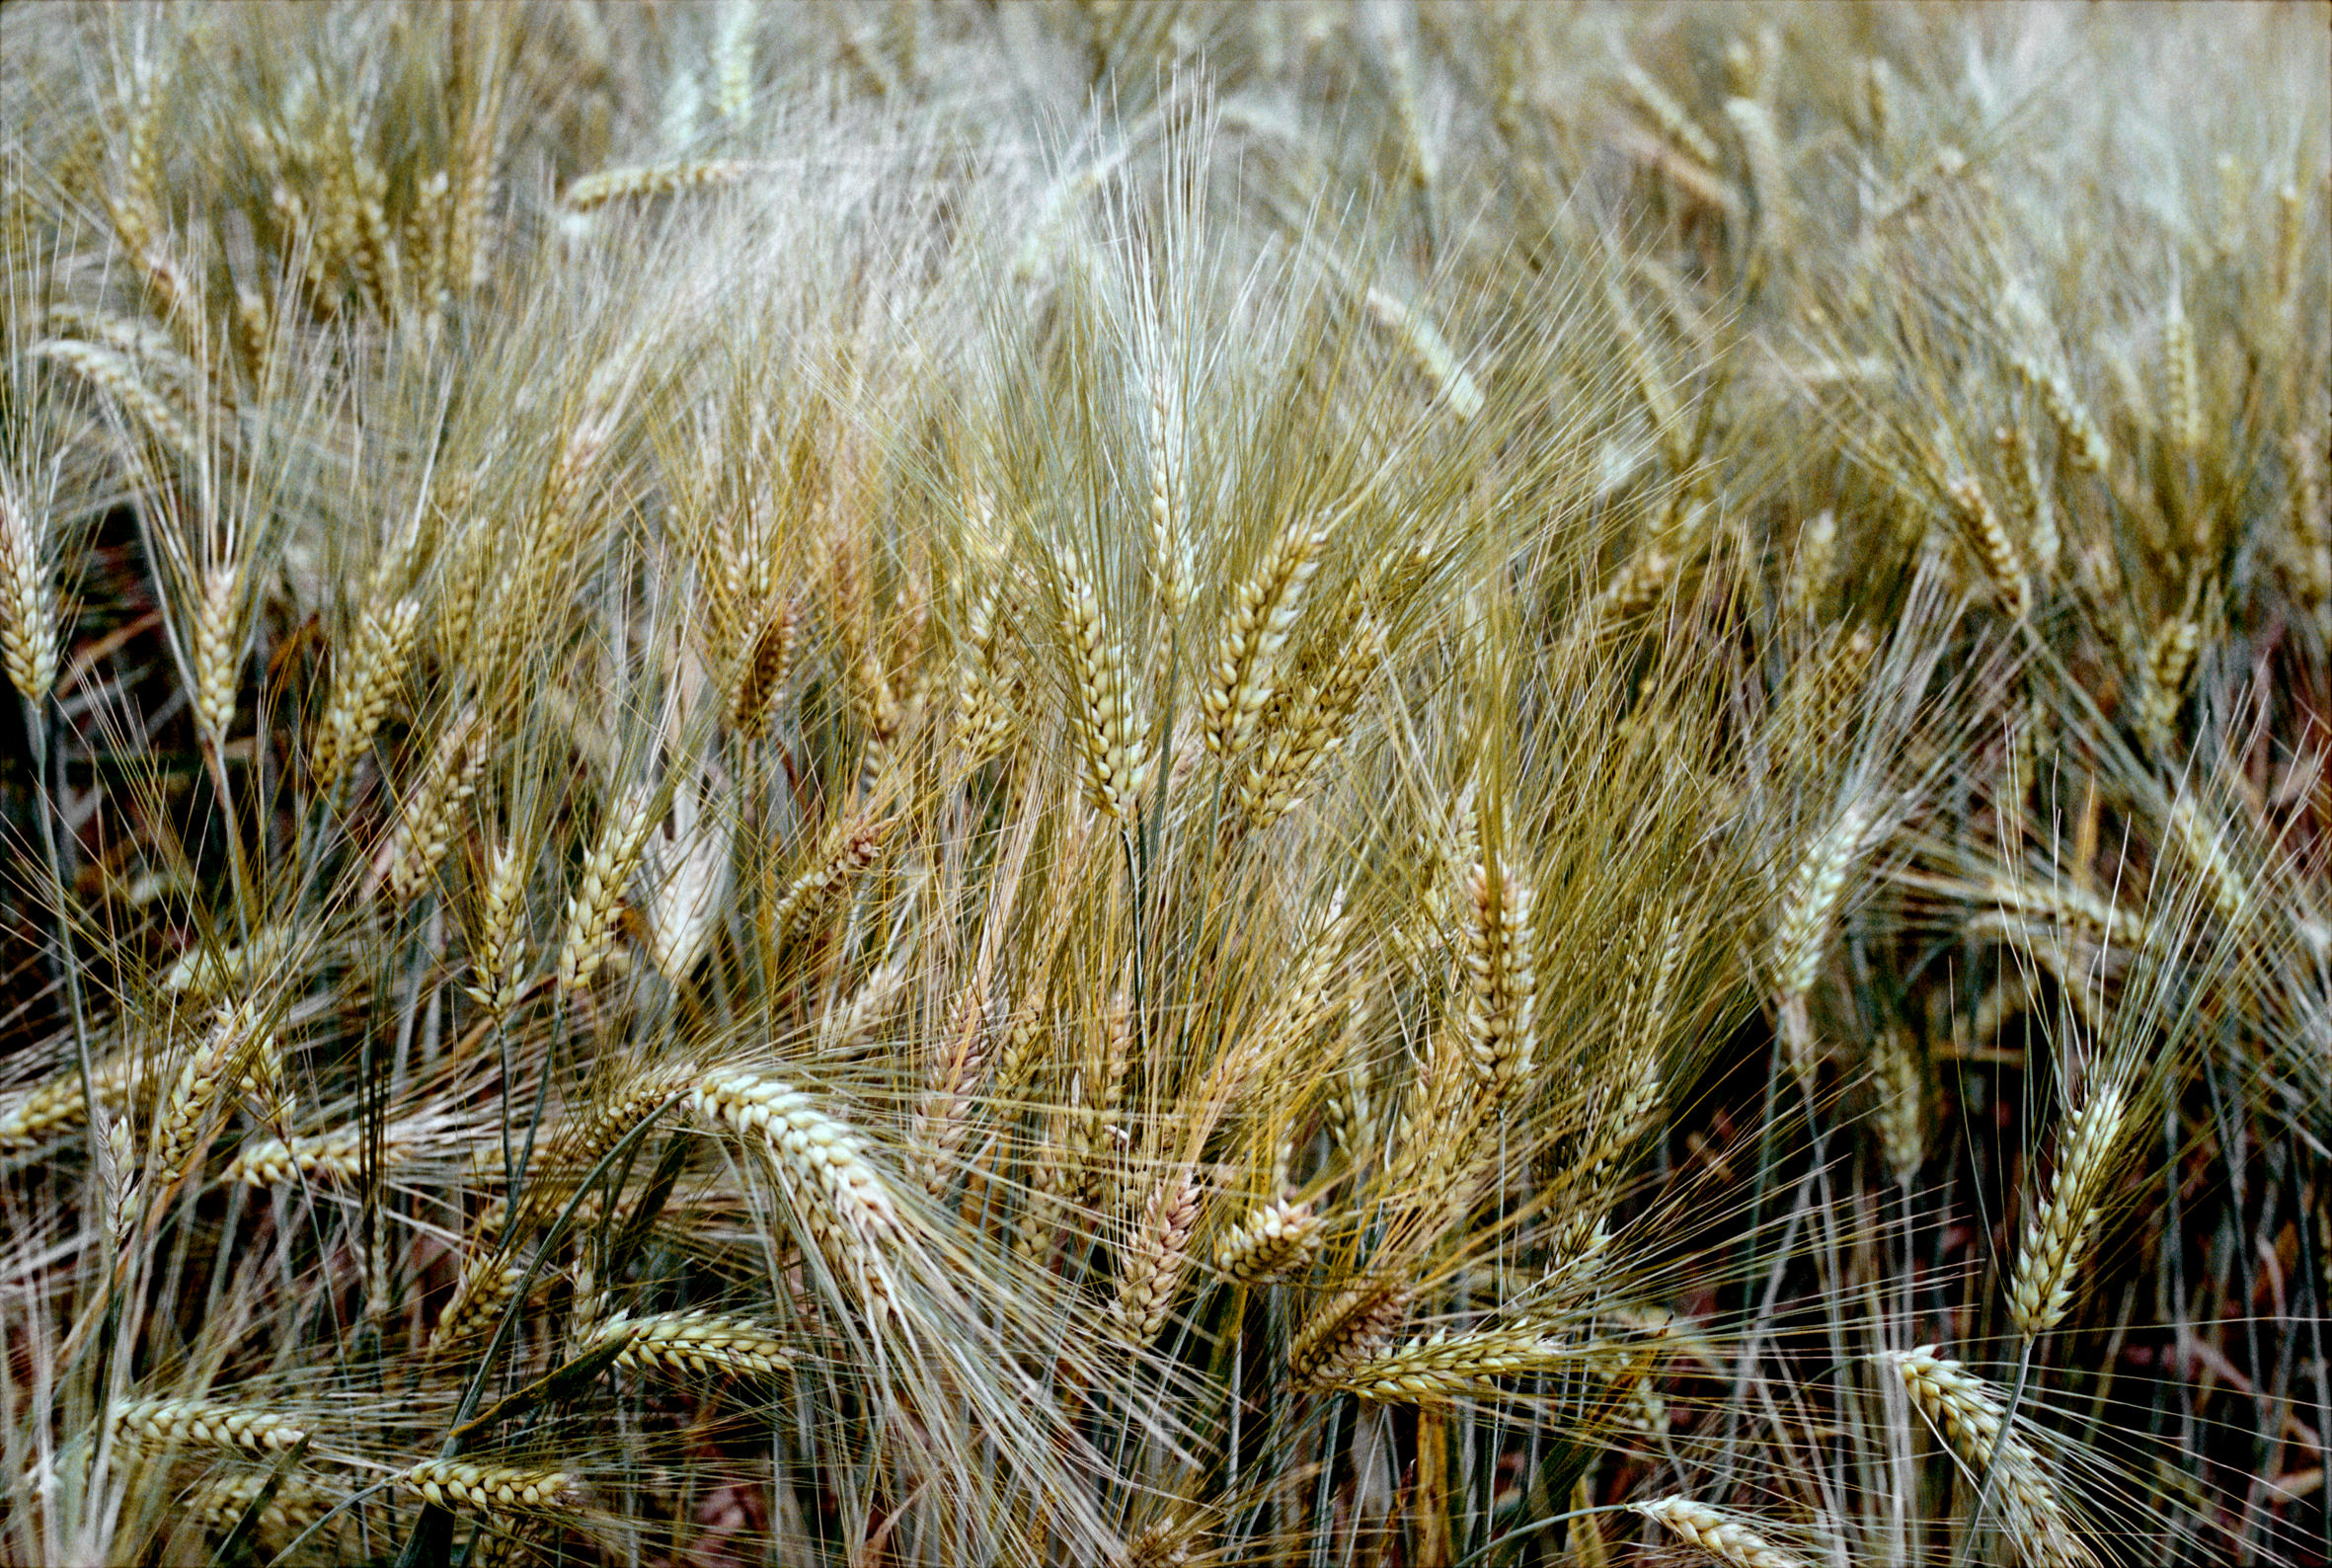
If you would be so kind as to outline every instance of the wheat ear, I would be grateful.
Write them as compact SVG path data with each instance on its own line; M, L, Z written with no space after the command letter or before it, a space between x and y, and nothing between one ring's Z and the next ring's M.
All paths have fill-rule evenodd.
M1960 1462L1973 1474L1995 1466L2004 1503L2002 1515L2022 1554L2038 1568L2096 1568L2096 1558L2074 1534L2069 1518L2037 1451L2013 1432L2002 1442L2003 1410L1982 1380L1967 1372L1960 1363L1939 1357L1934 1346L1883 1355L1882 1359L1898 1374L1914 1405L1935 1425Z
M1578 1358L1577 1352L1527 1326L1491 1328L1461 1333L1442 1331L1354 1359L1334 1377L1334 1385L1368 1402L1429 1404L1499 1391L1499 1379L1547 1372Z
M619 1312L594 1327L583 1343L584 1353L622 1342L616 1364L630 1370L661 1370L710 1375L727 1373L768 1377L792 1368L794 1356L773 1330L746 1319L695 1310L633 1316Z
M1135 757L1137 728L1133 718L1125 656L1109 634L1094 588L1072 566L1062 566L1066 616L1078 685L1077 733L1084 764L1086 795L1093 808L1114 821L1123 819L1139 793L1145 768Z
M772 921L781 932L797 935L811 927L857 875L876 860L892 822L886 821L858 821L842 826L816 864L788 885L772 913Z
M1468 984L1464 1029L1467 1048L1493 1094L1503 1095L1528 1070L1536 1002L1536 982L1531 915L1532 900L1528 882L1497 856L1473 865L1466 882L1472 916L1465 929L1464 962Z
M1634 1512L1657 1523L1713 1558L1738 1568L1805 1568L1804 1560L1769 1543L1742 1518L1677 1495L1653 1501L1628 1505Z
M193 1050L157 1116L150 1143L151 1167L165 1183L177 1181L194 1154L207 1123L233 1079L235 1086L257 1087L248 1072L253 1061L272 1056L273 1039L261 1039L256 1006L248 1002L223 1005L203 1041Z
M309 1436L306 1428L266 1407L194 1399L130 1399L117 1405L112 1418L117 1435L156 1448L191 1444L256 1451L278 1451L295 1447Z
M332 696L318 726L311 771L318 790L329 790L379 729L415 639L422 608L418 600L405 597L383 614L367 614L333 687Z
M1200 1193L1193 1171L1186 1169L1154 1188L1146 1199L1139 1225L1126 1263L1114 1311L1115 1320L1133 1344L1147 1345L1161 1333L1188 1261L1189 1241L1199 1214Z
M1285 527L1239 589L1217 653L1211 681L1202 698L1206 750L1219 757L1242 752L1267 702L1278 687L1278 664L1301 607L1303 591L1317 568L1319 553L1327 538L1326 530L1298 522Z
M423 772L408 796L386 853L389 889L400 902L413 900L430 879L449 848L457 814L473 795L487 758L488 730L484 718L474 707L457 714L439 738Z
M2060 1132L2056 1172L2047 1197L2026 1221L2022 1243L2007 1294L2011 1320L2028 1341L2059 1326L2070 1305L2074 1273L2101 1216L2103 1193L2133 1111L2128 1094L2120 1079L2108 1076L2089 1086L2080 1106L2068 1116Z
M654 823L653 799L646 791L633 791L613 810L586 861L577 889L569 902L565 933L556 963L557 982L563 991L576 991L589 984L613 948L617 912L628 885L641 860Z
M1314 1309L1299 1328L1290 1345L1289 1369L1298 1384L1313 1388L1333 1387L1365 1359L1385 1349L1407 1315L1412 1294L1410 1289L1385 1279L1366 1279L1347 1287Z
M39 537L28 510L6 485L0 483L0 661L12 685L29 704L40 705L55 686L58 672L58 640L49 568L41 556Z
M492 1514L514 1509L546 1509L568 1500L577 1489L577 1478L567 1471L524 1469L440 1459L414 1464L391 1477L395 1485L418 1493L433 1504L446 1508L457 1504Z
M879 1319L895 1305L888 1256L903 1235L894 1199L882 1175L865 1156L858 1133L818 1108L812 1097L780 1080L744 1069L712 1072L690 1092L690 1104L700 1116L757 1139L791 1205L830 1264L856 1287L872 1317Z
M1221 1237L1215 1251L1215 1267L1225 1278L1251 1286L1284 1280L1308 1267L1322 1240L1322 1219L1312 1204L1282 1201L1256 1207Z

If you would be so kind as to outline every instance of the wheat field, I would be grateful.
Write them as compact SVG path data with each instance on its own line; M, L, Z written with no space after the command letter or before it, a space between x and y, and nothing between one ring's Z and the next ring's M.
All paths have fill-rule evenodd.
M1442 3L49 3L0 18L0 1561L40 1564L1464 1568L2124 1568L2326 1564L2332 1183L2332 7Z

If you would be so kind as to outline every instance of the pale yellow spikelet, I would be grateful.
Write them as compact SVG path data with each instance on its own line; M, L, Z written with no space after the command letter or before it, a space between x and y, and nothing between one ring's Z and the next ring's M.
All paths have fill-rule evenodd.
M1804 1003L1818 980L1837 917L1850 890L1850 874L1881 823L1873 801L1860 797L1847 805L1825 828L1808 840L1781 902L1771 953L1776 989L1783 1005L1785 1024L1792 1033L1793 1065L1803 1072L1812 1064L1803 1058L1812 1043L1805 1035Z
M2034 569L2044 586L2056 570L2063 545L2049 483L2042 469L2040 453L2020 423L2013 420L1995 427L1994 437L2007 478L2007 488L2016 527L2026 542Z
M567 1503L579 1488L577 1478L569 1472L552 1469L524 1469L451 1460L428 1460L406 1468L392 1478L399 1487L419 1494L443 1508L458 1505L492 1514L514 1510L546 1510Z
M1771 1544L1743 1518L1677 1495L1629 1505L1634 1512L1657 1523L1716 1560L1742 1568L1807 1568L1804 1559Z
M1705 167L1714 169L1722 156L1715 142L1682 106L1641 68L1629 61L1621 66L1620 81L1627 97L1652 122L1657 130Z
M1925 1158L1926 1111L1923 1072L1907 1032L1890 1025L1877 1031L1872 1040L1872 1060L1878 1104L1874 1118L1889 1170L1898 1184L1907 1188L1914 1182Z
M1343 748L1353 713L1382 664L1385 629L1362 597L1355 596L1334 636L1339 647L1332 665L1316 684L1298 679L1283 706L1266 716L1265 741L1239 790L1239 802L1251 831L1265 831L1309 795L1326 762Z
M1184 505L1183 474L1186 438L1179 392L1165 369L1163 353L1153 354L1148 376L1149 409L1148 437L1148 498L1151 534L1151 568L1159 599L1169 621L1178 621L1192 594L1191 566L1181 513Z
M737 826L726 801L708 782L703 788L684 785L674 792L670 811L659 831L650 833L645 856L650 894L641 909L648 929L650 959L670 980L685 981L710 946L720 926L731 882Z
M2202 638L2201 622L2186 615L2167 619L2155 633L2148 650L2138 701L2138 722L2141 732L2158 746L2169 746L2174 737L2174 722Z
M318 725L311 766L317 789L328 791L380 728L418 629L422 605L411 597L399 600L383 614L367 613L343 668L337 669L331 699Z
M2220 919L2230 928L2242 926L2248 918L2252 902L2249 890L2229 854L2220 828L2195 794L2183 794L2173 802L2167 817L2171 839L2191 867L2201 876L2204 891Z
M326 1516L334 1498L320 1481L295 1471L282 1477L266 1505L261 1510L254 1525L257 1539L265 1548L277 1549ZM194 1486L182 1503L188 1513L213 1534L230 1529L269 1487L273 1476L263 1472L211 1476Z
M524 892L531 857L517 840L508 840L494 848L488 859L471 951L472 980L464 987L468 995L497 1020L505 1018L518 1001L526 956Z
M757 1141L794 1211L836 1273L856 1287L871 1316L879 1318L894 1305L890 1254L903 1237L899 1217L886 1179L866 1156L860 1136L846 1123L821 1110L812 1096L780 1080L744 1068L711 1072L691 1088L688 1101L699 1115Z
M1206 750L1217 756L1233 756L1244 750L1262 712L1279 685L1278 664L1299 612L1304 588L1317 568L1320 549L1326 543L1326 530L1296 521L1283 530L1239 589L1217 653L1211 680L1203 697Z
M571 182L561 196L561 205L570 214L585 214L614 201L685 193L738 182L754 174L760 166L747 160L692 160L660 165L615 167L597 171Z
M248 1001L222 1005L202 1040L190 1053L156 1118L149 1145L150 1165L162 1181L173 1182L183 1175L230 1091L251 1085L252 1064L273 1058L274 1040L262 1034L257 1006Z
M1980 483L1970 475L1956 480L1948 487L1953 506L2004 608L2019 620L2030 615L2032 605L2030 586L2020 553Z
M37 345L30 353L67 368L113 399L177 453L191 458L201 450L194 431L166 398L154 391L138 361L111 347L61 338Z
M618 1366L637 1371L690 1372L701 1375L734 1374L760 1377L774 1376L792 1368L795 1358L774 1330L746 1319L701 1310L636 1315L616 1313L594 1328L583 1346L586 1353L620 1341L625 1346L616 1359Z
M1334 1385L1369 1403L1435 1404L1466 1397L1497 1394L1502 1378L1534 1375L1579 1360L1578 1352L1526 1325L1521 1327L1499 1326L1464 1332L1442 1331L1354 1359L1334 1379Z
M1258 1206L1225 1232L1216 1245L1215 1265L1222 1277L1247 1285L1269 1284L1292 1277L1308 1269L1323 1240L1323 1219L1311 1202L1281 1201Z
M488 756L489 727L481 711L471 707L451 718L406 800L385 854L389 888L399 901L411 901L428 884L449 848L458 813L474 794Z
M431 1358L447 1356L463 1349L480 1334L492 1329L514 1297L526 1271L492 1253L475 1256L464 1266L453 1294L434 1325L427 1351Z
M153 1064L141 1057L121 1056L94 1066L87 1096L79 1070L70 1067L0 1103L0 1154L11 1154L37 1146L84 1125L91 1094L101 1110L118 1109L152 1076Z
M795 878L787 887L772 913L772 921L781 932L795 935L810 928L829 907L853 879L877 859L892 823L888 820L858 820L842 823L828 838L827 845L812 869Z
M639 866L656 822L653 796L643 789L629 792L610 812L584 864L582 876L570 900L554 973L561 990L573 992L590 984L613 948L617 914L630 881Z
M790 671L801 630L801 610L792 600L779 604L766 618L753 640L731 709L731 726L742 739L758 740L765 734L770 713Z
M1124 819L1138 796L1146 769L1135 753L1140 730L1134 719L1124 654L1108 631L1095 589L1073 566L1062 566L1064 606L1077 679L1077 732L1083 760L1086 795L1092 807L1113 821Z
M916 1112L912 1137L921 1156L925 1186L935 1197L944 1193L954 1174L954 1158L968 1127L973 1092L986 1068L990 1043L989 989L982 976L967 986L953 1008L947 1036L949 1047L937 1064L935 1077Z
M1120 1291L1112 1308L1115 1321L1132 1343L1146 1346L1162 1332L1188 1261L1189 1241L1200 1212L1200 1190L1193 1171L1187 1168L1151 1189L1122 1271Z
M2071 1304L2076 1270L2102 1216L2104 1192L2130 1126L2130 1094L2119 1078L2109 1075L2090 1085L2080 1104L2067 1115L2060 1130L2056 1167L2047 1197L2026 1219L2021 1247L2007 1292L2010 1319L2028 1340L2058 1327Z
M2173 447L2182 457L2191 457L2200 450L2203 438L2200 376L2194 334L2181 298L2174 292L2162 329L2163 391L2166 432Z
M2097 1558L2078 1537L2046 1464L2028 1442L2012 1432L2002 1444L2003 1409L1986 1385L1956 1362L1940 1357L1933 1345L1904 1352L1884 1353L1880 1358L1901 1379L1914 1406L1937 1428L1959 1462L1974 1475L1996 1463L2000 1514L2017 1548L2034 1568L2096 1568Z
M1468 984L1464 1028L1466 1043L1475 1064L1494 1094L1503 1094L1529 1071L1536 1003L1536 974L1531 924L1532 899L1529 884L1515 868L1494 856L1475 863L1468 874L1467 891L1472 916L1465 928L1463 962Z
M361 1123L351 1123L330 1132L285 1139L273 1137L246 1140L226 1169L223 1180L257 1186L269 1186L301 1178L344 1185L357 1180L362 1170L365 1130ZM382 1131L381 1168L392 1166L410 1148L408 1130L393 1124Z
M1472 374L1433 321L1416 306L1380 287L1370 286L1362 298L1370 319L1398 338L1433 384L1442 404L1462 421L1474 420L1485 407L1485 398Z
M10 682L27 703L41 704L55 686L58 673L58 635L51 570L42 555L40 537L29 509L7 483L0 481L0 662Z
M2017 357L2012 361L2021 377L2027 381L2058 432L2065 463L2078 472L2103 473L2111 464L2111 452L2101 429L2072 388L2068 380L2034 357Z
M192 1445L275 1452L296 1446L308 1436L307 1428L276 1411L262 1406L197 1399L137 1398L116 1404L112 1418L117 1437L152 1448Z
M1313 1309L1293 1337L1289 1353L1289 1370L1299 1385L1315 1388L1336 1386L1352 1369L1386 1347L1407 1316L1412 1291L1387 1279L1365 1279L1347 1287Z
M194 711L198 724L214 742L224 735L233 718L241 655L240 581L233 567L214 567L202 577L193 609L194 623L190 658Z

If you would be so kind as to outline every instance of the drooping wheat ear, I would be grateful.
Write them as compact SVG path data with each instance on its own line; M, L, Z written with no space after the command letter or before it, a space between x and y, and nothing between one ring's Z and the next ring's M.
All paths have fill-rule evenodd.
M2180 296L2174 291L2162 330L2163 376L2166 433L2179 456L2191 456L2200 450L2203 436L2199 366L2194 334Z
M1872 1039L1874 1084L1878 1097L1875 1119L1887 1167L1899 1185L1911 1187L1924 1161L1926 1130L1923 1075L1919 1059L1906 1031L1890 1025L1879 1030Z
M1148 1345L1163 1329L1188 1262L1189 1240L1199 1215L1201 1195L1194 1171L1186 1168L1154 1187L1144 1203L1138 1226L1123 1268L1119 1294L1113 1304L1114 1319L1132 1344Z
M283 1476L254 1524L261 1543L277 1547L322 1519L334 1501L325 1485L296 1471ZM194 1486L183 1503L188 1513L212 1534L232 1529L273 1479L268 1472L211 1476Z
M2219 916L2230 928L2243 925L2251 904L2248 890L2229 855L2218 827L2206 818L2197 796L2187 793L2173 802L2168 814L2168 825L2181 853L2202 877L2205 891Z
M2034 357L2019 354L2010 360L2015 370L2030 388L2058 431L2065 462L2078 472L2101 473L2111 465L2111 451L2101 430L2066 378Z
M144 424L163 442L184 456L194 457L199 449L194 432L167 399L151 389L136 359L110 347L69 339L55 339L36 345L30 355L51 360L79 375Z
M1529 1070L1536 1002L1534 940L1531 925L1532 897L1527 881L1500 857L1492 856L1472 866L1466 884L1473 916L1465 928L1464 962L1468 984L1464 1030L1467 1047L1480 1072L1494 1094L1503 1095Z
M744 1069L712 1072L690 1092L689 1102L698 1115L759 1141L775 1178L793 1209L836 1273L853 1283L875 1320L896 1307L889 1256L904 1237L888 1182L864 1153L861 1137L849 1125L821 1111L809 1095L777 1079Z
M800 635L801 615L799 606L789 599L777 606L757 633L745 665L731 710L732 727L740 738L757 741L764 735L771 710L789 672Z
M0 658L10 681L26 702L39 706L53 689L58 675L58 641L51 577L40 552L40 540L30 512L6 485L0 485Z
M1078 681L1077 725L1088 803L1112 821L1122 820L1138 796L1146 769L1136 758L1138 729L1134 721L1125 656L1109 633L1095 590L1073 565L1062 565L1065 611Z
M1688 111L1643 70L1630 61L1622 66L1620 80L1626 96L1661 135L1694 158L1706 169L1712 170L1720 163L1720 152L1713 138L1692 118Z
M241 653L238 575L232 567L217 567L204 575L194 610L192 658L194 709L198 724L212 738L223 737L233 718Z
M2035 570L2045 585L2055 571L2061 552L2061 538L2048 480L2042 469L2039 451L2024 431L2022 424L2013 419L1994 428L1994 437L2008 481L2010 504L2017 527L2027 543Z
M2142 733L2159 746L2168 746L2173 739L2175 718L2200 643L2203 628L2197 619L2181 616L2166 621L2156 632L2149 647L2138 705L2138 720Z
M1801 1073L1811 1070L1811 1041L1804 1018L1805 1001L1817 983L1834 925L1849 891L1852 868L1872 837L1879 819L1873 802L1859 798L1847 806L1828 826L1809 840L1783 897L1772 949L1772 961L1794 1066Z
M1968 533L2004 607L2020 620L2031 613L2031 592L2020 553L1980 484L1972 475L1955 480L1948 488L1953 507Z
M792 1368L794 1356L772 1329L750 1320L700 1310L633 1316L618 1312L596 1327L582 1346L584 1353L621 1341L625 1347L616 1358L618 1366L637 1371L658 1370L710 1375L726 1373L761 1377L773 1376Z
M330 701L318 726L311 769L318 790L329 790L382 724L413 643L423 606L410 596L397 602L384 614L367 613L344 667L337 673Z
M255 1186L270 1186L303 1176L309 1179L337 1183L355 1182L361 1171L366 1131L361 1123L352 1123L331 1132L292 1138L266 1137L246 1140L226 1169L224 1180ZM381 1159L383 1170L394 1163L409 1145L405 1129L394 1124L383 1130Z
M828 846L815 866L789 884L772 913L773 922L784 934L797 935L811 927L828 908L852 880L877 858L894 820L859 820L842 824L828 839Z
M2003 1409L1982 1380L1966 1372L1961 1363L1941 1358L1933 1345L1907 1351L1883 1353L1881 1360L1897 1373L1915 1407L1937 1428L1960 1463L1972 1474L1982 1475L1986 1465L1996 1464L2003 1522L2018 1550L2036 1568L2097 1568L2097 1559L2077 1535L2046 1463L2028 1442L2012 1433L2000 1443Z
M1467 1332L1443 1330L1355 1359L1335 1377L1333 1385L1371 1403L1438 1404L1468 1396L1498 1393L1500 1378L1534 1375L1580 1359L1577 1351L1528 1327L1496 1326Z
M474 1256L464 1267L453 1294L431 1332L427 1353L430 1358L440 1358L463 1348L473 1337L492 1326L509 1305L525 1276L524 1270L493 1252Z
M1311 1202L1279 1201L1255 1207L1223 1235L1216 1247L1214 1264L1224 1278L1244 1284L1259 1285L1283 1281L1308 1268L1322 1241L1323 1219Z
M246 1001L222 1005L204 1039L193 1049L156 1118L150 1141L150 1167L165 1184L177 1181L194 1155L210 1121L230 1089L256 1087L250 1076L254 1064L273 1058L273 1038L261 1036L257 1006Z
M620 167L601 170L575 180L566 188L560 202L568 213L583 214L617 200L662 196L735 183L755 173L760 166L748 160L693 160L661 165Z
M514 838L498 846L490 856L480 900L479 917L471 954L472 981L465 986L466 993L498 1021L506 1017L519 998L526 952L524 892L531 857Z
M418 1493L439 1507L461 1505L491 1514L515 1509L548 1509L567 1501L579 1488L576 1476L561 1470L532 1470L450 1460L429 1460L412 1466L391 1477L396 1486Z
M1804 1560L1771 1544L1740 1517L1677 1495L1662 1499L1628 1505L1633 1512L1657 1523L1713 1558L1740 1568L1806 1568Z
M1299 679L1275 722L1266 726L1267 739L1252 769L1240 785L1239 801L1251 831L1263 832L1308 796L1323 765L1342 748L1351 717L1383 659L1384 629L1374 610L1356 594L1333 638L1338 650L1329 668L1316 684Z
M1267 702L1278 688L1278 664L1299 612L1304 588L1315 572L1327 531L1298 521L1286 526L1240 588L1219 646L1211 681L1203 696L1205 745L1210 753L1224 758L1242 752Z
M1178 621L1191 596L1191 565L1178 514L1184 499L1182 470L1186 437L1179 392L1167 371L1163 348L1152 354L1149 368L1148 490L1152 552L1151 565L1159 600L1170 623Z
M272 1410L257 1406L194 1399L129 1399L116 1406L112 1417L117 1437L152 1449L192 1444L235 1450L275 1452L296 1446L308 1436L307 1429Z
M654 796L644 789L628 792L611 812L585 863L577 890L571 898L555 971L560 989L571 992L586 987L605 962L614 942L616 917L630 882L639 865L656 821Z
M450 846L456 816L474 794L488 756L489 728L483 714L472 706L453 718L433 748L429 760L408 796L386 854L389 889L400 902L410 902L429 882Z
M2104 1194L2131 1119L2130 1098L2121 1080L2110 1075L2090 1085L2081 1105L2070 1113L2060 1131L2056 1171L2047 1198L2027 1216L2020 1251L2007 1294L2011 1321L2028 1340L2050 1331L2060 1323L2071 1303L2074 1273L2101 1217Z
M1314 1389L1335 1386L1358 1365L1386 1347L1407 1316L1412 1290L1385 1279L1365 1279L1343 1290L1312 1310L1290 1344L1289 1369L1298 1384Z
M102 1110L119 1109L151 1076L153 1063L144 1058L124 1055L96 1065L92 1073L89 1096L85 1096L80 1071L70 1066L0 1105L0 1156L36 1147L84 1125L91 1096Z
M1434 322L1418 307L1377 286L1370 286L1362 298L1368 317L1399 340L1421 371L1431 380L1442 404L1462 421L1474 420L1486 404L1476 380Z

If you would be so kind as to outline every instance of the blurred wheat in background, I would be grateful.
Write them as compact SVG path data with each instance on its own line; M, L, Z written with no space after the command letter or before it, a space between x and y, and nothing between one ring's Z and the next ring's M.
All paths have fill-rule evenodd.
M1 1558L25 1564L1224 1565L2322 1565L2332 1181L2332 10L2328 7L514 3L15 5L0 30L0 666Z

